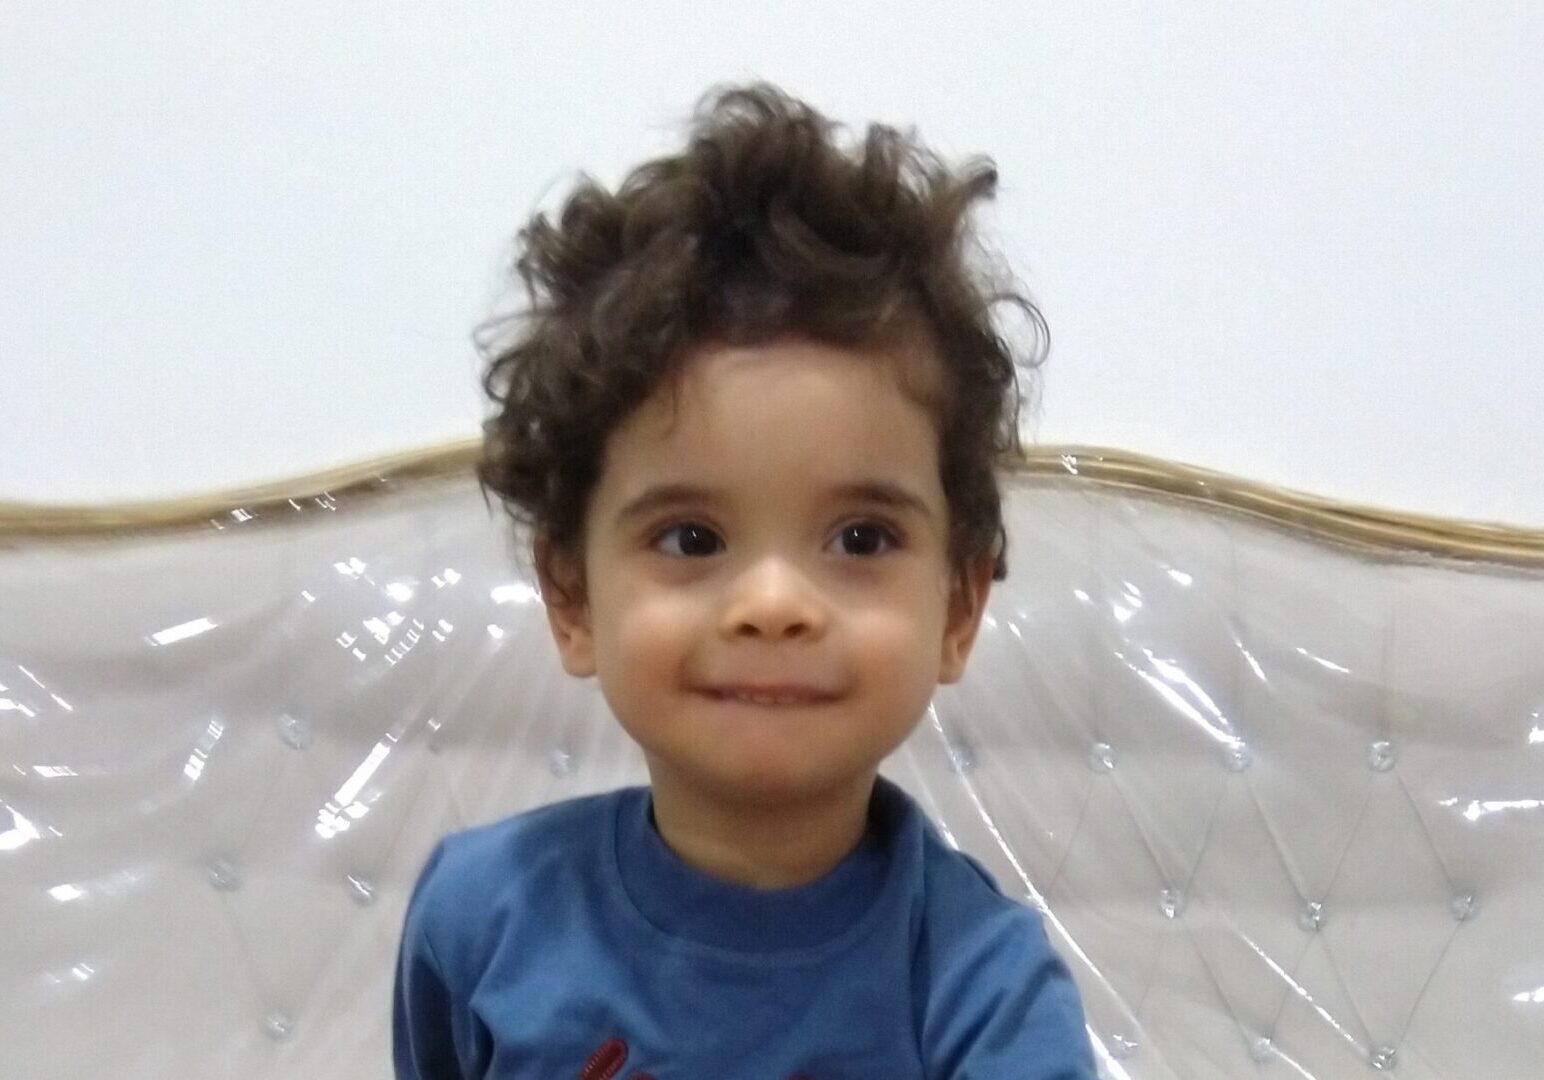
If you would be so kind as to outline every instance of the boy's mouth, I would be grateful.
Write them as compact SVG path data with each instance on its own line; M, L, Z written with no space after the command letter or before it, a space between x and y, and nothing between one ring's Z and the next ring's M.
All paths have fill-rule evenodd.
M833 700L835 695L815 688L795 686L756 687L746 686L707 687L705 693L714 699L732 701L739 703L766 706L806 706L819 704Z

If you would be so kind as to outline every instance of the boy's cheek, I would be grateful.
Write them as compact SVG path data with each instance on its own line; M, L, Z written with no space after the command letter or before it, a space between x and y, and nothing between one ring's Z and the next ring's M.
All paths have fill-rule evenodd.
M940 656L942 624L937 612L921 614L913 608L883 608L852 614L842 636L847 649L843 660L855 669L854 673L873 685L890 687L904 694L931 693Z
M596 631L613 653L610 659L630 667L646 666L673 658L680 659L679 653L687 646L693 634L699 632L702 615L694 604L678 596L657 596L620 605L600 621Z

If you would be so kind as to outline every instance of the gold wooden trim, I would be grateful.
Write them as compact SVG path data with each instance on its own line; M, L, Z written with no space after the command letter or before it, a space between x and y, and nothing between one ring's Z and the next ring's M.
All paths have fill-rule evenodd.
M177 498L122 503L73 505L0 501L0 540L10 537L82 538L223 527L229 524L279 524L343 498L351 502L392 493L417 483L443 481L469 474L481 452L482 440L468 438L375 457L317 472L244 487Z
M1464 560L1544 568L1544 529L1465 521L1340 502L1184 464L1105 447L1070 445L1030 446L1021 461L1009 464L1011 474L1065 484L1091 483L1224 508L1373 553L1423 553ZM453 441L369 459L310 474L247 487L167 500L75 506L0 501L0 539L21 537L64 539L283 522L340 498L352 501L397 491L410 484L451 479L469 474L481 452L481 438Z
M1031 476L1081 477L1097 484L1178 498L1186 501L1221 506L1279 526L1375 554L1421 553L1462 560L1544 568L1544 530L1424 515L1340 501L1252 481L1190 465L1102 447L1062 445L1030 448L1017 472Z

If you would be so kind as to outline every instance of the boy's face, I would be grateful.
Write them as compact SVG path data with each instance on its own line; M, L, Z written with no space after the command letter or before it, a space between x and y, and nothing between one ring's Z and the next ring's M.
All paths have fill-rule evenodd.
M562 610L552 600L550 565L539 550L537 559L551 622L567 672L595 676L620 724L644 749L654 784L675 783L718 799L763 802L811 797L871 781L879 763L912 732L938 684L960 678L991 585L991 559L972 569L970 589L958 589L947 560L949 520L931 417L897 382L895 362L795 337L759 347L701 347L686 362L673 424L668 389L656 394L613 431L588 512L585 557L586 604ZM816 702L760 703L725 695L746 687L792 686L820 695ZM916 501L895 506L843 488L881 484ZM647 497L676 484L703 491L659 503Z

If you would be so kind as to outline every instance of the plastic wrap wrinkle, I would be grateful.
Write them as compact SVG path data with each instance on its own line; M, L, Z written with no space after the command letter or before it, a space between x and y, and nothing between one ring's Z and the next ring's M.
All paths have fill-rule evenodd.
M1069 454L1063 475L1008 484L1009 578L997 585L964 681L940 689L926 718L882 770L919 800L946 838L982 861L1010 895L1036 908L1079 981L1103 1076L1133 1080L1386 1075L1423 1080L1544 1076L1544 944L1538 906L1544 873L1544 573L1350 551L1212 506L1086 484ZM389 1074L390 992L396 938L415 873L442 833L561 799L648 781L641 754L610 718L596 687L561 672L535 588L517 570L504 520L490 514L471 479L415 482L364 500L332 495L296 503L293 522L260 528L237 506L202 530L102 541L10 541L0 552L0 908L9 929L0 970L2 1071L32 1078L292 1075L371 1078Z

